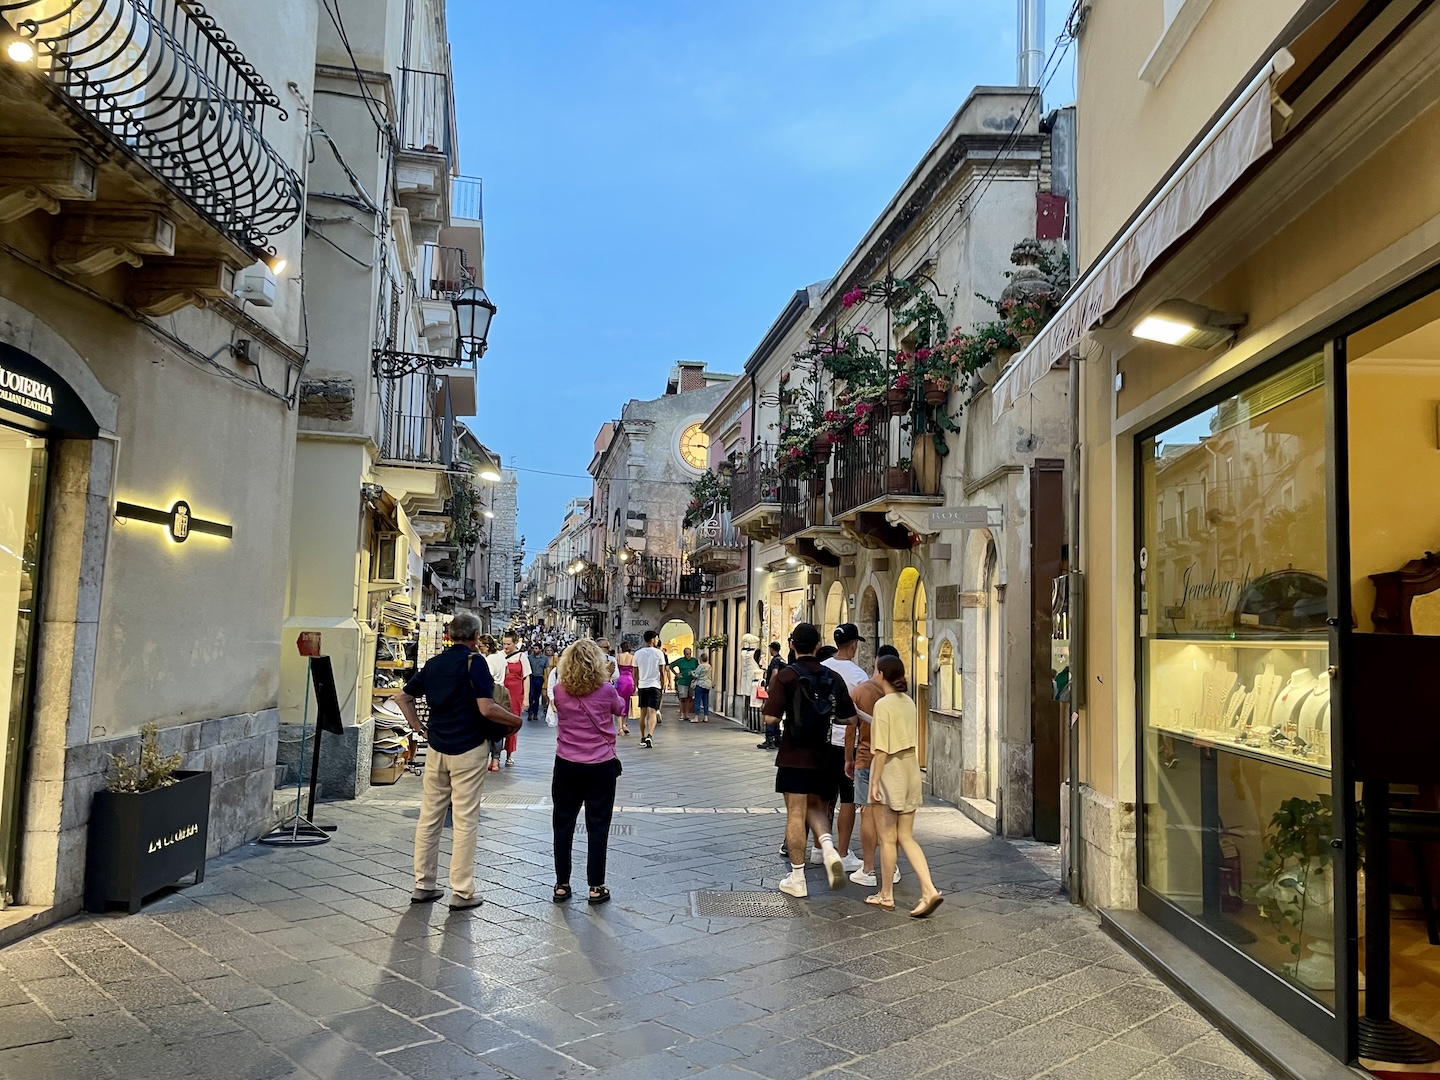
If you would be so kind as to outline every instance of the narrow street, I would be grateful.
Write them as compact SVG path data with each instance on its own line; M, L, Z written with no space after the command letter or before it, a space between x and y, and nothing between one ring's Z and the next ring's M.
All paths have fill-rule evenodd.
M293 851L249 844L210 864L205 882L153 902L139 916L79 917L0 953L0 1075L9 1080L212 1077L217 1080L427 1078L725 1077L979 1080L983 1077L1220 1080L1267 1075L1098 931L1093 913L1071 907L1058 894L1052 848L996 840L944 805L922 810L916 830L948 899L928 923L865 908L858 885L831 895L813 867L809 901L786 901L773 891L784 864L775 853L782 830L769 755L754 750L754 736L726 722L684 727L668 719L652 752L621 739L624 767L611 845L609 906L552 905L548 793L553 732L528 724L515 768L489 777L480 843L485 906L466 913L406 904L420 780L412 775L353 802L326 804L317 818L338 828L330 845ZM701 914L702 890L765 891L769 917L717 917ZM895 891L906 908L917 895L909 875Z

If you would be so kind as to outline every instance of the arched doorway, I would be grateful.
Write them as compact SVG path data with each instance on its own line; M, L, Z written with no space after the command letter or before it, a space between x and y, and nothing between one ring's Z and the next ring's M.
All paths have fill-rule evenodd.
M873 670L875 651L879 643L879 610L877 594L872 587L867 586L862 594L859 606L859 627L862 635L866 640L862 642L857 653L856 662L868 672Z
M822 644L833 644L835 630L841 624L849 621L849 608L843 585L838 581L829 586L824 609L824 620L822 628Z
M671 660L681 657L683 649L688 648L694 649L695 635L693 628L686 621L673 619L664 624L660 630L660 647Z
M897 583L892 615L891 641L906 666L907 675L920 718L920 743L919 752L922 766L926 763L929 671L929 646L927 634L927 604L926 591L916 568L907 567L902 570Z

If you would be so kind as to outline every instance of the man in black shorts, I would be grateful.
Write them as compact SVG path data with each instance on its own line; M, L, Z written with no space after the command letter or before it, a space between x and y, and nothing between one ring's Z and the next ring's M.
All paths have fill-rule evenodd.
M830 744L828 725L811 746L797 739L797 697L802 693L801 683L807 675L818 677L818 684L833 701L833 722L845 723L856 715L843 679L820 664L815 655L820 639L819 630L811 623L796 624L789 639L797 657L794 663L777 672L770 684L770 695L763 709L768 722L777 723L785 719L778 745L776 790L784 795L787 810L786 841L792 871L778 886L787 895L803 897L809 894L804 876L807 826L817 836L831 889L843 887L846 880L843 862L830 833L831 814L838 794L839 781L844 772L843 749Z

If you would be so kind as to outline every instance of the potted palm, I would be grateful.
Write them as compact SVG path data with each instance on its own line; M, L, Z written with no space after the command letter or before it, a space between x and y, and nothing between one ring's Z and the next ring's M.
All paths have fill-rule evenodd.
M204 880L211 784L210 771L180 771L181 754L162 756L158 746L158 726L152 722L141 727L141 749L133 762L124 754L111 754L108 786L94 796L88 830L85 908L93 912L103 911L113 902L124 902L130 914L138 912L145 897L193 872L196 885Z

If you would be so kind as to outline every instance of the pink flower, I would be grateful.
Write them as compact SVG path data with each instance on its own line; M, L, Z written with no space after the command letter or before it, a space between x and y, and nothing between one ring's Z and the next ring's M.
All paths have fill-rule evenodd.
M842 304L847 309L861 302L865 296L864 291L858 288L846 292L842 298Z
M900 373L893 384L896 389L903 390L909 389L910 385L910 376L906 373Z
M824 414L824 420L828 423L832 423L840 419L839 413L834 410L827 410Z
M927 348L922 347L915 350L915 359L922 362L928 359L931 354L931 350Z
M873 411L873 407L867 403L862 402L857 404L855 410L857 416L862 418L868 415Z
M858 327L857 332L859 334L869 334L868 326L861 325L863 326Z
M869 424L863 420L855 423L852 429L854 435L859 436L863 436L867 434L870 429Z

